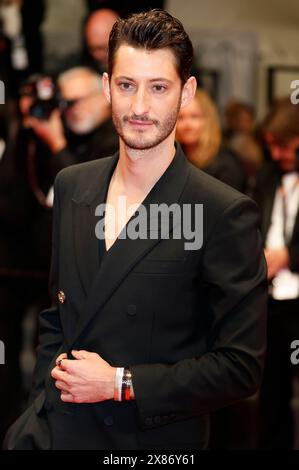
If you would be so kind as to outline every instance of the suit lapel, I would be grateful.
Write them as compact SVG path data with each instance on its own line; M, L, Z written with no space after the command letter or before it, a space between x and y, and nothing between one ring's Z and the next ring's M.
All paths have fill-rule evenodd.
M89 187L83 194L79 193L74 196L72 200L73 226L73 230L75 253L77 267L84 292L87 296L93 282L99 269L98 246L98 240L95 235L95 227L98 220L95 215L96 206L105 202L110 179L118 159L118 154L115 154L107 163L104 168L99 170L96 175L92 175L93 178Z
M134 240L127 238L118 238L104 257L100 267L92 283L88 294L85 308L79 320L73 340L74 343L95 315L100 313L101 309L131 270L160 240L151 238L148 235L146 239L138 238ZM179 145L176 154L170 165L152 189L143 202L148 214L150 204L159 204L164 203L168 205L179 201L182 192L187 180L188 174L188 165L184 154ZM85 285L88 285L92 273L82 273L86 267L86 259L81 256L81 276ZM94 222L93 215L89 213L84 222L88 220L93 221L92 230L94 238ZM83 231L83 235L78 234L78 245L82 246L82 238L86 230L86 226ZM88 240L92 245L99 242L95 241ZM96 206L92 204L90 205L91 211ZM106 187L107 181L104 182Z

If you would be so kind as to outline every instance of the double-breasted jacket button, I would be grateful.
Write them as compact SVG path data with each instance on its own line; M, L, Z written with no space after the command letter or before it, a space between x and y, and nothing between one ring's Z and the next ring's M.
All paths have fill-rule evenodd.
M134 304L129 304L127 307L127 314L131 316L137 315L136 314L137 310L137 306Z
M58 293L58 299L61 304L64 304L66 300L66 296L64 292L61 289Z
M152 417L146 417L144 421L145 425L148 426L152 426L153 422L153 421Z
M112 426L114 423L114 421L113 416L109 415L110 416L106 416L104 419L104 423L108 426Z
M161 416L155 416L153 419L155 424L160 424L162 420Z

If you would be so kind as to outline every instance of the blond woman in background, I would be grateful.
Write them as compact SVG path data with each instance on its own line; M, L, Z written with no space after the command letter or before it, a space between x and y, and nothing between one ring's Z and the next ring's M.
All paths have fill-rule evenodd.
M242 192L246 191L246 176L241 163L237 155L231 151L222 147L222 136L219 116L215 105L207 93L203 90L199 89L191 103L185 108L180 111L177 127L177 132L176 136L189 160L196 166L229 185Z

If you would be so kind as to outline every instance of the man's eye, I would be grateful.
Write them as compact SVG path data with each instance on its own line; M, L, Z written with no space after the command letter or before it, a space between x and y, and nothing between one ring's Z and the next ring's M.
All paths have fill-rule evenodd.
M166 89L167 88L163 85L154 85L153 88L155 92L161 93L165 91Z
M124 91L129 91L133 89L133 85L127 82L121 82L123 83L119 83L119 88Z

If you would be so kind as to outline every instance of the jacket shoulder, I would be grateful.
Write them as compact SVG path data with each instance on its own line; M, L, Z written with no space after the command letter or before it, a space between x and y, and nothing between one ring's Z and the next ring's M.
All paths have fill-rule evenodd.
M250 201L255 205L254 201L244 194L225 183L197 168L190 163L189 178L185 190L184 196L191 202L196 202L206 204L212 211L213 207L217 212L221 212L238 200L243 201Z
M81 199L85 194L89 193L91 194L97 190L99 186L99 182L111 164L112 160L115 156L111 156L74 165L66 167L57 174L54 185L54 194L59 193L61 197L65 196L68 198L74 198Z
M56 179L59 183L64 184L74 183L75 182L82 179L86 179L89 175L93 175L98 172L104 169L111 161L113 157L109 155L109 157L102 158L82 163L69 166L63 169L57 174Z

